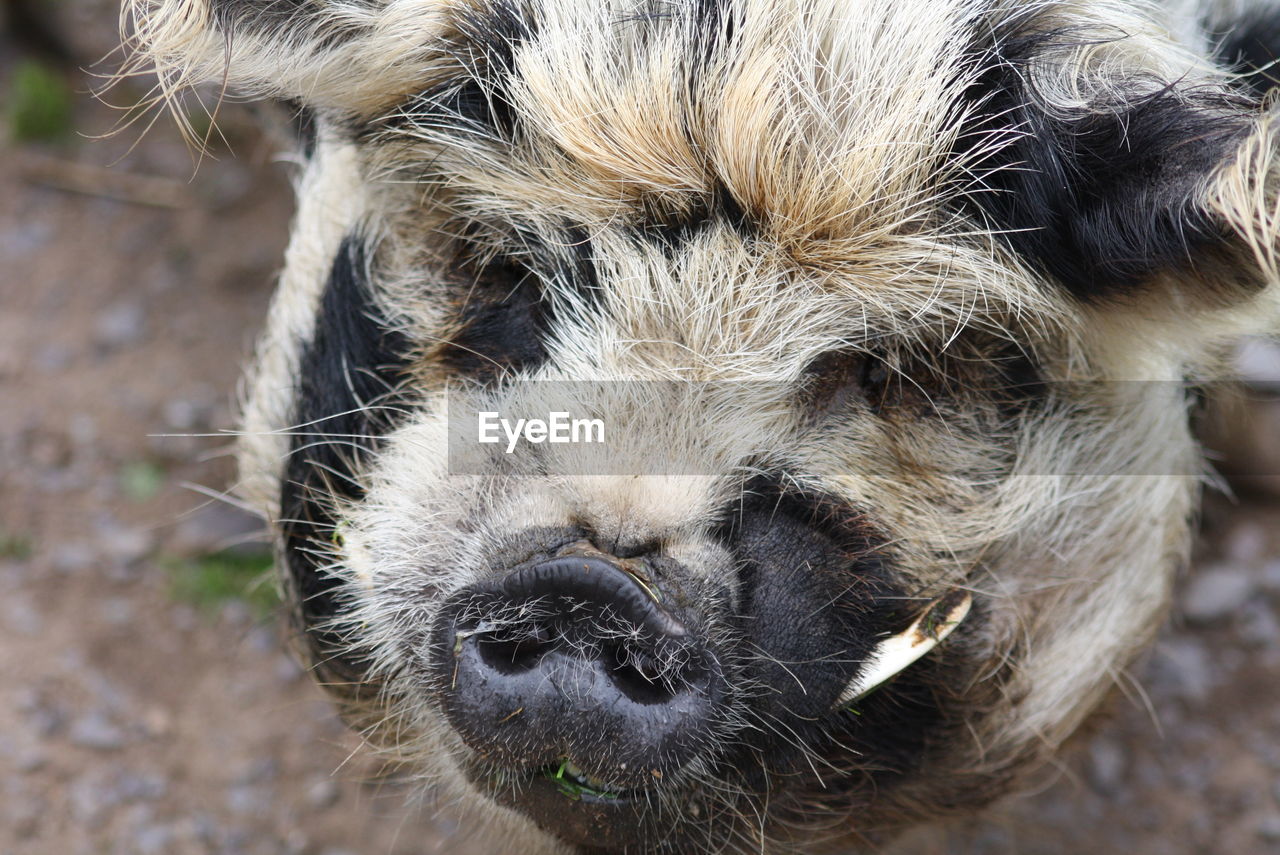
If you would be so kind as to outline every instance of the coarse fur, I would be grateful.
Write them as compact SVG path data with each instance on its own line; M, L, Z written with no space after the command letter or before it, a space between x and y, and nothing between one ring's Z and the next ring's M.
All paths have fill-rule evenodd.
M307 658L357 727L478 828L523 853L563 853L575 847L492 793L521 790L525 772L485 759L446 721L428 668L430 627L448 596L577 536L616 556L659 554L702 613L731 687L709 745L645 792L627 851L812 852L878 844L908 824L976 809L1017 785L1082 723L1154 633L1183 560L1205 465L1188 426L1189 386L1217 378L1223 353L1240 336L1280 330L1280 143L1261 56L1280 43L1280 7L1265 2L993 2L986 0L313 0L129 0L127 12L140 62L156 69L163 99L199 83L304 109L315 133L298 182L299 207L279 288L248 383L241 457L243 494L277 526L282 580ZM615 437L608 459L549 447L532 462L450 457L448 406L536 409L546 387L528 380L587 382ZM851 711L827 707L893 616L958 587L974 594L973 614L933 653ZM847 583L854 602L815 641L788 627L796 609ZM844 630L857 637L834 650L821 645ZM848 659L828 674L812 661Z

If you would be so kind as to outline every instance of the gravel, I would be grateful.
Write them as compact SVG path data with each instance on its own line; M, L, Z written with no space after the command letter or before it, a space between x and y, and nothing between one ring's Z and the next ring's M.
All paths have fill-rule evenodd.
M308 806L313 809L320 810L330 807L337 803L341 795L341 789L337 782L329 778L321 778L312 782L307 788L306 799Z
M142 340L146 332L147 320L145 307L140 302L126 301L110 306L99 314L94 324L94 340L102 349L111 350L135 346Z
M1261 588L1268 593L1274 595L1280 595L1280 560L1273 560L1264 563L1259 574L1259 583Z
M33 637L39 634L44 624L33 599L20 593L9 592L0 607L0 616L3 620L3 624L9 631L18 635Z
M62 706L42 692L29 688L24 688L19 691L16 702L16 706L30 729L38 738L48 738L57 734L65 727L67 716Z
M50 561L54 570L63 574L78 573L88 568L95 563L97 552L85 542L68 542L56 545L51 554Z
M125 526L110 516L104 515L97 520L95 545L97 554L107 557L117 566L127 568L132 567L150 554L155 546L155 537L151 532L142 528Z
M68 731L68 739L77 746L101 751L116 751L124 747L128 740L125 731L112 722L108 714L102 710L95 710L77 718L71 725Z
M1225 619L1239 611L1255 592L1255 574L1250 570L1232 565L1215 565L1197 572L1186 587L1180 600L1182 615L1193 625L1211 624Z
M270 813L273 801L273 795L270 787L254 785L237 785L228 788L226 795L226 806L234 814L246 817L262 817Z
M1253 521L1248 521L1234 527L1227 536L1223 547L1224 557L1228 562L1248 568L1256 567L1267 555L1268 547L1268 535L1261 525Z
M1257 827L1257 832L1259 837L1267 841L1280 843L1280 813L1276 813L1263 818L1259 823Z
M1087 769L1089 784L1101 794L1112 798L1122 792L1128 761L1126 754L1122 746L1109 738L1096 738L1089 747L1089 763Z
M1214 683L1214 668L1207 651L1199 640L1192 638L1173 638L1159 644L1148 670L1148 679L1152 693L1199 703L1208 698Z
M1280 647L1280 623L1273 605L1261 600L1253 600L1243 607L1239 622L1239 633L1242 642L1249 647L1260 649Z

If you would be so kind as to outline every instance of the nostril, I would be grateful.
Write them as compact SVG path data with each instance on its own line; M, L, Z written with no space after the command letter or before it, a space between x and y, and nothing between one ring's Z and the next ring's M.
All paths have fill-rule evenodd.
M476 643L481 662L503 675L514 675L534 669L552 646L549 642L535 639L510 640L488 639L478 639Z
M650 705L667 703L675 696L676 692L664 670L652 657L626 650L618 645L605 650L605 661L610 679L621 693L635 703Z
M553 559L457 592L444 603L433 627L430 666L442 710L459 737L487 761L519 769L540 768L568 756L592 771L591 775L622 789L649 785L655 769L665 774L680 768L704 747L722 700L724 679L715 652L686 612L672 613L662 592L649 589L625 569L589 556Z

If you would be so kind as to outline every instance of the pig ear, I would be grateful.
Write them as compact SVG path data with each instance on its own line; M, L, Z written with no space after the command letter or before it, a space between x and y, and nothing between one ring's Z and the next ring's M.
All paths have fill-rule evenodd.
M1273 109L1259 119L1231 154L1213 173L1196 199L1211 221L1219 226L1221 237L1233 250L1232 257L1238 266L1238 279L1245 284L1265 287L1273 311L1269 319L1272 324L1280 324L1280 237L1280 113ZM1258 330L1265 332L1280 332L1280 326Z
M968 90L971 107L960 149L974 178L965 205L1007 248L1052 283L1084 303L1139 300L1171 280L1218 295L1238 297L1276 283L1280 214L1276 209L1280 170L1276 155L1278 114L1245 88L1231 86L1226 76L1210 72L1168 80L1138 71L1082 96L1083 83L1065 79L1040 87L1027 81L1044 80L1042 56L1058 54L1037 43L1026 57L997 55ZM1055 68L1070 69L1064 59Z
M243 95L292 100L311 107L336 109L356 115L368 115L404 97L423 82L441 4L438 0L197 0L126 0L124 11L127 44L132 47L132 71L152 67L160 79L160 94L167 99L196 84L211 83Z

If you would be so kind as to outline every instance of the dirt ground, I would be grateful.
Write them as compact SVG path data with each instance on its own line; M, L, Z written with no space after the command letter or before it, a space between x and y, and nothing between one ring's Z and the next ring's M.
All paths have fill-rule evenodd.
M253 518L211 497L234 485L228 451L237 373L261 324L291 215L290 164L276 159L245 109L227 107L219 120L236 156L222 146L193 173L192 155L164 118L139 141L139 133L0 147L0 638L0 855L259 853L382 855L479 852L461 843L450 820L414 802L414 786L384 774L285 653L277 622L247 599L218 589L216 554L239 574L262 566L265 547ZM1280 853L1280 504L1258 496L1209 502L1194 571L1181 581L1180 611L1149 658L1131 671L1108 714L1034 793L1012 799L978 822L922 834L903 846L915 853ZM110 49L115 9L107 2L67 0L55 7L81 63ZM74 125L81 134L99 137L120 115L82 95L75 98ZM24 55L11 40L0 43L0 92ZM72 72L68 82L83 91L92 79Z

